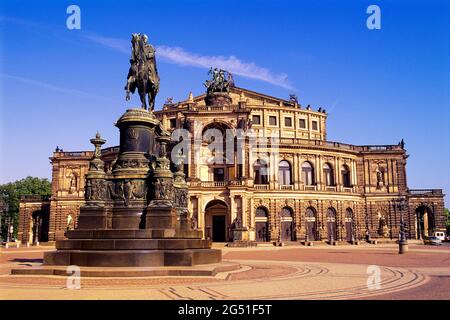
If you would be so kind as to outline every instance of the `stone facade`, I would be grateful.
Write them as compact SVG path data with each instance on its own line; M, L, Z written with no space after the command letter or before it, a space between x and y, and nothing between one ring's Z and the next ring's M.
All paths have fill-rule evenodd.
M406 164L408 156L403 144L372 146L360 146L328 141L326 127L327 114L325 110L313 110L294 101L280 99L237 87L232 87L227 99L216 103L205 95L190 97L183 102L166 104L155 115L169 132L184 128L188 134L183 141L192 143L185 153L184 169L189 187L189 209L196 222L213 241L232 241L237 222L243 231L243 240L274 241L279 239L297 241L353 241L367 237L398 239L401 215L406 223L408 237L413 240L436 231L445 231L444 203L442 190L409 190L407 184ZM63 237L66 230L76 224L79 208L84 202L84 180L93 152L55 152L50 159L53 165L52 196L41 204L49 204L49 219L48 240L53 241ZM20 206L20 236L23 242L30 241L29 231L33 208L39 203L23 197ZM231 153L212 151L210 145L212 140L206 132L206 128L224 133L228 131L236 136L232 141ZM118 152L117 148L102 149L102 159L105 163L105 171L110 170ZM239 136L239 129L258 137L257 147L248 136ZM405 199L406 205L398 206L399 199ZM230 142L223 140L224 151Z

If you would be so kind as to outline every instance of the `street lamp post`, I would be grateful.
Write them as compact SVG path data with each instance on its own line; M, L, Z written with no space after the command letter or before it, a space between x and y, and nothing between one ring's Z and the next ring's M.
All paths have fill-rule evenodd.
M396 207L400 212L400 223L399 240L398 245L399 243L399 254L403 254L407 252L408 250L408 242L406 236L405 225L403 217L403 210L404 212L406 205L405 201L406 202L404 198L396 200L395 205L396 203Z
M39 217L36 217L35 233L34 236L34 245L39 246L39 234L40 230L39 229L40 225L40 221Z

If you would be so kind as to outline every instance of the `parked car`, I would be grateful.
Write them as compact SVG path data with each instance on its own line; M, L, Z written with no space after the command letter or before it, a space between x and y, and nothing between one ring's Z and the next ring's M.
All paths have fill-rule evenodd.
M429 245L441 245L443 241L438 238L434 236L430 236L432 237L429 237L425 239L424 240L424 244Z
M434 236L438 238L442 241L446 240L446 237L444 232L434 232Z

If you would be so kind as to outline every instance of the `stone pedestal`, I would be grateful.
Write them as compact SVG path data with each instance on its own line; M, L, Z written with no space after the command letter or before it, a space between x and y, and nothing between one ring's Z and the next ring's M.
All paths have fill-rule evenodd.
M227 106L231 105L232 101L232 99L228 93L224 92L225 93L219 92L214 92L207 94L205 97L205 102L206 106Z
M155 229L170 229L177 228L179 222L178 220L177 211L172 207L158 207L149 207L146 216L146 228Z
M86 205L80 208L80 214L78 218L78 229L108 229L108 217L105 207L90 206L86 206Z
M248 229L246 228L235 228L233 231L233 241L247 241L249 240L248 233Z
M230 247L256 247L257 245L256 241L251 241L249 236L249 232L247 228L245 227L240 227L233 229L233 242L228 243L227 246Z
M405 240L399 240L398 245L399 243L399 254L403 254L408 252L409 248L408 250L408 242Z
M171 172L166 153L166 146L170 138L152 113L142 109L130 109L118 120L116 125L120 130L120 151L111 173L105 173L103 163L100 158L100 147L105 141L98 135L90 141L95 145L95 155L90 164L90 168L86 178L86 204L81 208L77 228L66 232L67 240L56 241L56 251L44 253L44 267L75 265L83 267L151 267L174 266L192 266L200 264L215 264L221 262L221 250L211 248L211 241L202 239L202 231L193 229L188 221L187 196L187 186L180 168L175 175Z

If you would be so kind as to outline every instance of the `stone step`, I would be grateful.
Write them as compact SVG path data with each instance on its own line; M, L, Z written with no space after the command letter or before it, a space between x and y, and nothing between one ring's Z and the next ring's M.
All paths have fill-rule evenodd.
M195 239L178 239L173 239L73 239L57 241L56 245L56 249L61 250L171 250L194 249L207 249L211 247L211 243L209 240Z
M201 239L203 236L203 230L192 230L170 229L96 229L90 230L82 229L84 230L77 229L79 230L70 230L66 232L66 237L70 239L146 239L169 238L184 238Z
M62 265L66 266L70 265L98 267L143 267L166 266L190 266L202 264L217 263L221 262L221 250L217 249L188 249L184 250L105 250L101 251L97 250L62 250L47 252L44 253L44 266Z
M186 276L191 277L204 276L208 277L215 276L219 273L227 273L238 270L242 268L240 264L231 262L220 262L222 263L184 267L100 267L80 267L80 277L151 277L174 276ZM68 270L67 266L41 266L38 267L14 269L10 270L12 275L23 275L28 276L32 275L53 276L61 276L66 277L73 273Z

